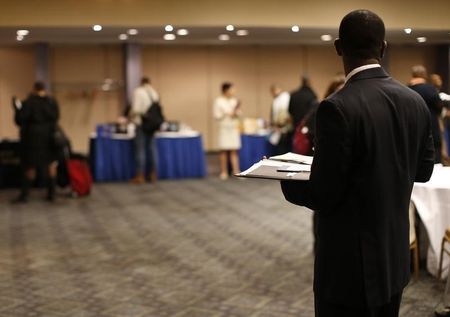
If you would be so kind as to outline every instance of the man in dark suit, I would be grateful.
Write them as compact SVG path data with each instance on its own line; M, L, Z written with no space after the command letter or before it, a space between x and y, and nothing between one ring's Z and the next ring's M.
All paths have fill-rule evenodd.
M422 98L416 93L389 77L379 64L386 48L384 23L376 14L365 10L357 10L350 13L343 18L335 45L338 55L342 56L347 81L342 89L329 97L320 104L316 119L315 154L310 178L308 182L282 181L281 186L286 199L295 204L305 206L315 211L318 216L318 243L316 252L314 285L316 317L363 317L368 316L391 317L398 316L402 293L409 280L410 273L409 234L409 222L408 211L413 182L426 182L431 176L434 164L434 150L430 124L430 113Z

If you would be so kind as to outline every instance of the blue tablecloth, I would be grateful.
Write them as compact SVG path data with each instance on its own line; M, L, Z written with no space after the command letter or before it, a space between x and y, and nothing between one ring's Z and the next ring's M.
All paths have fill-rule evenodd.
M197 178L206 177L206 162L201 135L196 137L168 138L156 138L158 153L158 178L163 179Z
M196 178L206 176L206 164L201 135L193 137L156 137L156 143L158 154L158 179L164 179ZM134 144L133 140L127 139L117 139L105 137L99 138L92 138L90 143L91 165L95 181L126 181L132 178L135 173L134 148Z
M242 171L247 169L257 162L262 159L263 156L272 156L274 152L274 147L270 144L266 135L241 135L241 140L242 144L240 152L239 150L240 167Z

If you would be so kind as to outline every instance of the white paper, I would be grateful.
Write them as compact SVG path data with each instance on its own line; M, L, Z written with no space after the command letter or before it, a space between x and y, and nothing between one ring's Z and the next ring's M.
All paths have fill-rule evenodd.
M273 160L287 162L299 163L304 164L311 165L313 161L313 157L312 156L308 156L297 154L290 152L284 154L270 157L270 160Z

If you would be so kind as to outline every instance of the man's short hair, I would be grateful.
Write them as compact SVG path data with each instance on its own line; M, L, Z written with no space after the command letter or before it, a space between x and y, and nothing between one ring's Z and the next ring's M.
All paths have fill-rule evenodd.
M38 91L44 91L46 88L44 83L40 81L38 81L34 83L33 87L34 91L40 92Z
M339 29L339 37L342 49L344 55L354 58L361 59L370 59L372 58L381 59L381 50L385 37L385 25L381 18L376 14L368 10L357 10L349 13L342 20Z
M420 78L427 79L427 72L426 68L422 65L414 65L411 70L412 73L412 77L416 78Z
M142 77L141 81L141 85L148 84L152 83L151 82L150 78L148 77Z
M225 93L234 85L230 82L224 82L222 85L221 89L222 93Z

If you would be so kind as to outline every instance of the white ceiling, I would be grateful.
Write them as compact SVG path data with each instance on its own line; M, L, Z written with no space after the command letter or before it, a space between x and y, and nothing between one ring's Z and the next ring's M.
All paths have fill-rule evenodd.
M324 34L330 34L333 38L337 37L337 29L302 29L297 33L292 32L290 28L279 28L255 27L247 28L249 35L240 37L236 35L236 30L232 32L225 31L225 27L193 27L187 28L190 33L186 36L179 36L173 41L165 41L162 36L167 33L163 27L144 27L138 28L139 34L130 37L125 41L119 41L118 35L127 32L128 27L105 27L99 32L94 32L91 27L81 28L62 27L58 28L44 28L26 28L31 32L20 43L16 39L16 29L10 28L0 28L0 45L24 45L32 43L45 42L52 44L114 44L128 42L148 44L205 45L285 45L308 44L328 44L319 38ZM426 44L450 44L450 34L448 30L440 31L414 30L408 35L402 30L387 30L387 40L392 44L417 44L417 37L425 36L427 40ZM217 37L221 34L227 34L231 37L229 41L220 41ZM175 28L174 33L180 28Z

